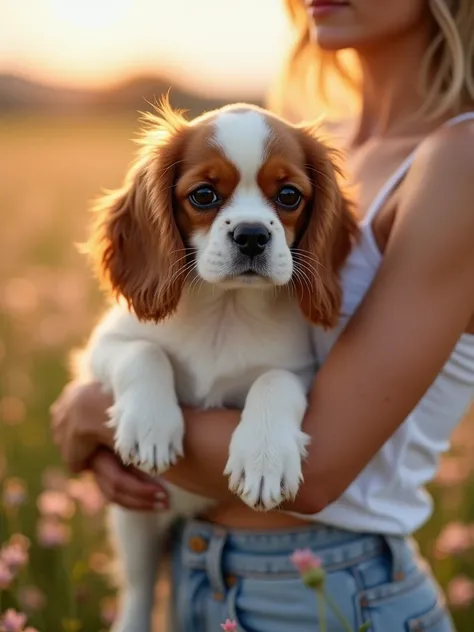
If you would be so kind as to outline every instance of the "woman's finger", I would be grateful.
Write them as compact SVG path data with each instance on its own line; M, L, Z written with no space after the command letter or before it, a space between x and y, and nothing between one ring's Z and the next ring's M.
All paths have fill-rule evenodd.
M152 511L155 507L156 501L153 494L144 495L131 494L127 489L127 475L131 476L121 468L119 463L115 462L115 456L106 454L104 450L104 453L97 456L94 460L92 467L98 485L108 502L114 503L131 510L139 510Z
M130 508L136 509L138 505L153 509L165 509L169 506L166 491L162 485L143 474L124 466L114 454L105 449L100 449L91 462L91 468L95 475L106 496L109 500Z
M166 489L160 480L160 479L151 476L133 466L128 466L126 469L139 479L146 483L149 483L155 486L157 490L161 490L167 495Z
M157 509L154 503L148 500L148 501L119 492L114 489L110 481L106 479L97 478L97 483L102 493L108 502L111 503L116 504L124 508L135 511L156 511Z

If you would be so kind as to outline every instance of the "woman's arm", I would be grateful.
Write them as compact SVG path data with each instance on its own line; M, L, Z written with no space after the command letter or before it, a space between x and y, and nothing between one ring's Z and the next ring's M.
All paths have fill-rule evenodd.
M304 428L312 438L307 462L304 468L304 482L294 503L287 504L286 509L306 513L316 513L338 498L413 409L438 374L474 311L474 130L462 127L443 130L425 142L403 186L396 219L380 270L362 305L332 350L317 376L310 397ZM186 458L171 470L167 478L184 487L203 485L200 491L222 499L230 497L222 471L226 461L231 434L238 420L236 412L196 412L189 412L186 437Z

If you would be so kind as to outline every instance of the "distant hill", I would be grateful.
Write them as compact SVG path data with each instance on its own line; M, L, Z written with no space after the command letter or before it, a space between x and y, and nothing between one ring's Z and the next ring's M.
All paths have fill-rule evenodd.
M149 110L156 101L171 88L170 97L171 104L175 107L188 110L192 117L203 112L224 105L226 101L193 93L158 76L146 75L135 76L114 86L101 89L76 89L40 83L18 75L0 74L0 115L11 114L19 112L30 113L71 113L92 114L112 112L134 113ZM248 100L243 96L232 100ZM253 98L252 103L262 104Z
M50 86L35 82L20 76L7 74L2 74L0 77L0 113L20 111L55 110L59 110L71 108L80 108L86 105L89 98L88 92L84 91Z

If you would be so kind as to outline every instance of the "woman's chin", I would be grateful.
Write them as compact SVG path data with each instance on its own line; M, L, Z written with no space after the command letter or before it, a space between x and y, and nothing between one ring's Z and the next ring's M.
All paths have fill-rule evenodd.
M330 52L334 52L346 49L351 49L356 48L359 43L358 38L348 33L346 29L336 28L323 25L318 26L314 25L311 31L311 41L321 50Z

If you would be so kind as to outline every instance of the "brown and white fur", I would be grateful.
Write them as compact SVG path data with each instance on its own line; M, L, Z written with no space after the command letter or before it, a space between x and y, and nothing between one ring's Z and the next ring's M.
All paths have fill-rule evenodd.
M94 377L113 393L115 403L110 412L117 451L121 458L152 474L162 473L182 455L184 426L180 404L196 407L235 407L243 410L240 422L232 437L225 474L229 477L229 488L253 508L267 510L296 495L301 478L301 463L309 437L300 429L316 364L310 337L311 323L329 327L336 323L341 303L338 273L356 233L356 224L336 180L336 171L329 152L308 127L291 125L261 109L245 105L229 106L188 122L165 104L151 121L140 156L128 174L124 186L101 201L90 250L101 274L120 300L97 326L85 351L84 378ZM169 485L171 510L147 515L112 507L112 521L125 574L122 608L115 632L149 631L157 560L166 528L177 515L190 516L204 510L212 502Z

